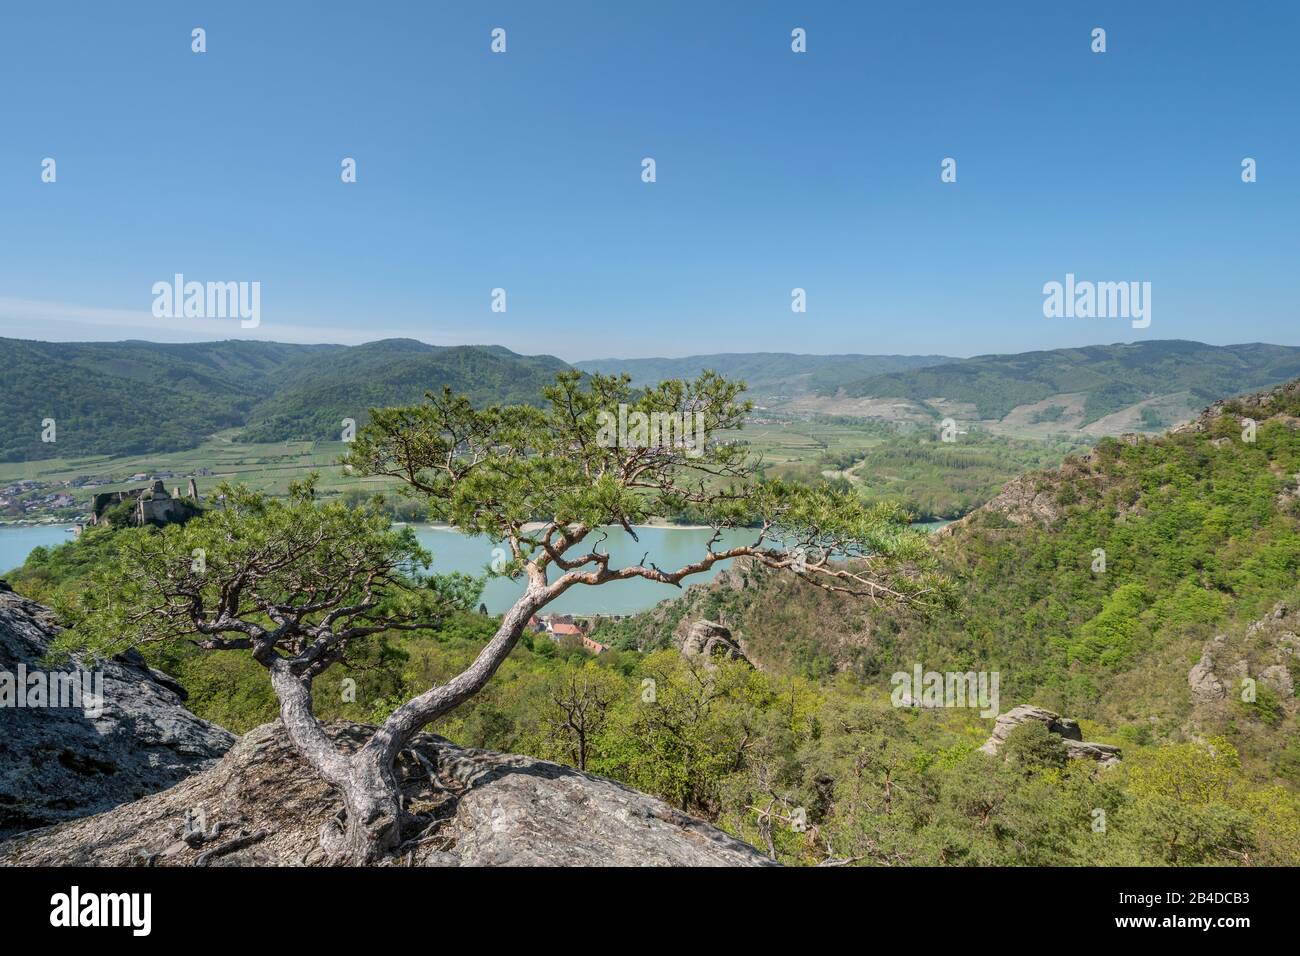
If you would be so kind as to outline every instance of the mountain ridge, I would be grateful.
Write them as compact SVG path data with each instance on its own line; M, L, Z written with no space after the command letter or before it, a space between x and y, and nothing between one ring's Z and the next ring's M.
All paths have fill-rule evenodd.
M193 343L152 343L141 340L60 343L0 338L0 415L13 426L0 434L0 461L26 461L97 454L141 454L192 449L216 432L231 430L241 441L338 440L344 418L363 423L370 407L415 403L444 384L480 403L535 402L558 370L632 374L634 386L673 377L694 377L705 367L745 381L760 410L801 418L834 415L880 420L909 428L929 427L943 418L975 423L999 433L1039 438L1065 434L1094 438L1133 430L1154 431L1189 419L1204 405L1222 397L1300 376L1300 348L1259 343L1215 346L1177 339L959 358L936 355L818 355L780 352L720 353L679 358L601 359L569 363L553 355L522 355L499 345L438 346L411 339L386 339L360 345L303 345L238 339ZM44 440L53 419L55 441Z
M899 398L925 405L936 399L972 406L972 417L985 420L1005 418L1015 408L1070 394L1084 394L1079 423L1083 427L1119 410L1164 395L1187 391L1201 406L1222 397L1300 377L1300 348L1259 343L1212 346L1193 341L1172 339L1014 353L992 353L941 365L879 375L843 385L837 393L849 398ZM832 389L821 389L820 396L831 397Z
M0 435L0 462L102 454L125 454L176 451L194 448L215 431L238 428L244 441L337 440L345 417L362 424L370 407L419 402L426 390L447 384L481 401L536 401L542 386L568 365L551 356L523 356L499 346L434 346L411 339L381 340L361 346L306 345L240 340L206 343L149 343L136 340L102 343L50 343L0 338L0 415L15 425ZM53 441L45 439L48 421L54 421Z
M696 377L703 369L710 369L726 376L745 379L752 397L763 401L779 398L788 398L800 393L830 387L859 375L868 375L957 361L950 357L938 355L867 354L851 353L820 355L808 353L771 352L731 352L693 355L677 358L650 357L630 359L609 358L573 362L574 367L584 371L611 374L628 373L637 388L668 378Z

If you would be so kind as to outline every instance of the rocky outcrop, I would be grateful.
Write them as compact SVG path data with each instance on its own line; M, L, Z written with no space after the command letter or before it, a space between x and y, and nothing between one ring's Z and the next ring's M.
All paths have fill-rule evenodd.
M1296 685L1292 671L1300 651L1300 621L1286 604L1278 603L1267 616L1251 623L1241 635L1220 634L1203 646L1201 657L1188 673L1188 685L1194 703L1201 706L1210 706L1240 694L1248 677L1276 693L1284 708L1295 713L1299 705L1295 699Z
M675 638L675 642L682 656L689 657L701 656L707 659L722 657L726 659L749 662L739 643L732 635L730 629L719 623L706 620L699 620L692 623L683 622Z
M96 813L169 787L218 759L236 740L232 734L191 714L182 704L184 692L174 680L148 666L134 651L100 663L86 673L76 660L51 672L39 666L57 629L49 609L14 593L0 581L0 836ZM48 706L73 701L78 706ZM66 691L60 697L54 688L60 686Z
M408 811L423 821L394 863L421 866L772 866L772 861L745 843L654 798L607 779L532 758L461 748L435 735L420 734L402 755L398 770ZM293 751L278 721L249 731L216 765L166 790L101 814L0 842L0 865L316 865L326 862L317 842L320 826L343 809L340 798ZM340 749L353 750L369 737L374 728L339 722L327 727Z
M997 495L971 514L991 514L1000 516L1012 524L1053 524L1061 515L1061 507L1056 501L1056 484L1041 473L1032 472L1009 480ZM941 538L951 535L969 523L970 515L939 528Z
M977 516L986 519L991 516L1011 526L1036 525L1047 529L1060 521L1066 510L1059 495L1064 485L1074 483L1090 489L1092 494L1105 487L1106 475L1099 469L1096 451L1068 458L1057 468L1023 474L1006 482L999 493L970 514L939 529L937 540L943 540L968 527ZM1135 445L1144 440L1143 436L1126 432L1114 439L1119 443ZM1119 508L1121 521L1125 509Z
M1248 416L1260 420L1265 417L1285 420L1293 428L1300 424L1292 416L1275 414L1276 406L1293 398L1300 390L1300 381L1292 381L1245 395L1230 397L1216 401L1208 406L1194 419L1170 430L1170 435L1204 432L1216 426L1219 419L1226 414L1238 419Z
M1202 652L1202 658L1189 670L1188 681L1193 700L1199 704L1206 704L1224 699L1226 692L1224 684L1215 669L1216 665L1214 658L1214 641L1206 644Z
M1122 755L1121 747L1094 742L1077 741L1066 738L1064 741L1068 758L1074 759L1087 759L1095 761L1103 767L1108 767L1116 765L1121 761Z
M1061 737L1070 759L1091 759L1103 766L1110 766L1120 763L1121 749L1111 745L1083 741L1082 734L1077 722L1040 707L1026 704L1016 707L997 718L991 736L980 749L984 753L997 756L1012 730L1028 721L1038 721L1044 723L1050 732Z

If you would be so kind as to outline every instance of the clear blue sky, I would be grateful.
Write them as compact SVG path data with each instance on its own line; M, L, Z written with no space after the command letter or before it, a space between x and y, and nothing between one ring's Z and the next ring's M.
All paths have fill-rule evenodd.
M192 340L235 337L352 343L401 334L439 344L490 343L569 358L763 350L972 354L1152 338L1299 343L1300 5L1292 2L728 3L108 3L98 2L5 5L0 33L0 335L31 338ZM153 319L151 285L179 271L189 279L261 281L262 327L245 333L235 320ZM1042 285L1070 271L1087 280L1152 282L1152 324L1042 317ZM339 182L342 157L356 157L359 183ZM490 29L507 29L508 53L489 52ZM790 52L790 30L807 28L808 54ZM808 313L790 313L790 289L807 289ZM958 160L957 184L939 182L940 160ZM208 53L190 52L192 27L207 28ZM1259 182L1241 183L1240 161L1257 159ZM508 312L489 311L492 288L507 289ZM1089 51L1094 26L1106 28L1108 53ZM655 157L659 181L642 184L640 161ZM45 156L57 159L57 183L39 182Z

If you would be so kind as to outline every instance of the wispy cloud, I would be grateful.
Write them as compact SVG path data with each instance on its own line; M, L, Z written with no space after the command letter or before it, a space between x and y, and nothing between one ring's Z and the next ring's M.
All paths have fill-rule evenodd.
M264 314L260 326L249 329L241 328L239 319L156 318L150 310L127 310L12 298L0 298L0 333L8 337L62 341L143 338L158 341L195 341L235 338L300 343L360 344L382 338L413 337L409 329L387 329L371 325L310 325L278 322ZM443 345L447 340L437 333Z
M244 330L237 318L158 318L149 309L120 309L0 296L0 337L58 341L104 341L139 339L161 342L187 342L232 339L247 339L293 343L357 345L388 338L414 338L434 345L501 345L523 354L554 354L572 361L618 353L626 357L653 354L657 342L636 341L634 337L616 339L604 335L598 342L584 336L574 341L547 328L540 330L531 325L522 329L501 327L491 331L484 323L464 322L452 330L440 327L446 320L393 317L394 327L385 327L365 321L338 320L316 323L278 321L263 309L260 326Z

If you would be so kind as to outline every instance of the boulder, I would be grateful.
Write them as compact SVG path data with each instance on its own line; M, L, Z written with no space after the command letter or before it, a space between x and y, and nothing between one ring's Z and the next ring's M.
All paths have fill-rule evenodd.
M1030 720L1043 722L1050 732L1062 737L1069 757L1075 759L1092 759L1104 766L1112 766L1120 761L1121 749L1111 745L1082 741L1082 734L1077 722L1040 707L1024 703L997 717L991 736L980 749L984 753L997 756L1011 731L1016 727Z
M1214 656L1215 642L1205 644L1200 660L1191 669L1188 674L1189 687L1194 700L1198 703L1210 703L1223 699L1227 693L1222 681L1216 673Z
M1122 757L1122 749L1116 746L1094 742L1078 741L1066 738L1064 741L1068 757L1072 759L1092 759L1105 768L1118 764Z
M0 704L0 836L49 825L99 812L168 787L215 762L236 740L233 734L195 716L182 705L183 692L174 680L148 666L134 651L90 666L87 680L80 661L46 671L40 664L58 630L50 610L11 591L7 585L0 589L0 678L12 698ZM78 687L92 694L77 706L16 706L17 696L33 684L19 685L19 678L49 685L51 673L71 676L78 671Z
M699 620L687 625L676 641L683 657L704 656L707 660L719 655L727 659L748 661L739 643L733 638L732 633L726 626L716 622L705 620Z
M1259 681L1272 689L1285 699L1289 699L1295 697L1295 683L1288 668L1281 664L1275 664L1264 668L1260 673Z
M432 734L419 734L403 753L397 769L408 811L424 821L394 863L429 866L758 866L776 864L753 847L652 797L605 778L527 757L463 748ZM0 842L0 865L320 865L326 860L317 843L321 825L342 811L342 800L292 749L279 721L250 730L218 763L167 790L92 816ZM375 728L335 721L326 728L340 749L353 750L371 736Z

